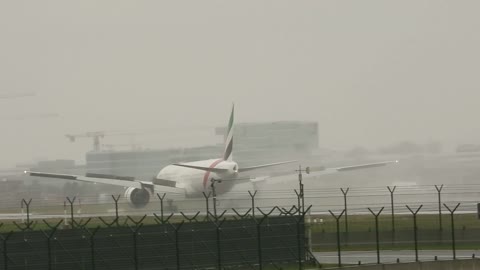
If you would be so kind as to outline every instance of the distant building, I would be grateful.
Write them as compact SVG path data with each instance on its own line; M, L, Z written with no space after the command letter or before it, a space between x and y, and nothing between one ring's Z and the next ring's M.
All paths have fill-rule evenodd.
M234 136L234 159L242 166L296 159L308 159L318 148L318 124L314 122L290 121L282 121L280 122L258 123L241 123L235 125ZM92 172L108 174L133 176L147 180L155 176L163 167L176 162L185 162L220 157L223 152L224 145L213 145L209 146L161 150L143 150L129 151L89 152L86 156L86 168L88 172ZM215 128L215 135L225 136L225 128Z
M235 125L234 136L234 157L237 162L248 165L269 162L296 159L302 159L309 158L318 148L318 124L314 122L288 121L279 121L281 122L258 123L241 123ZM226 136L226 127L219 127L214 130L217 135Z
M48 171L57 172L74 173L78 168L75 164L75 160L63 160L57 159L59 160L53 160L39 161L32 170L50 172Z
M98 152L88 152L86 155L86 166L88 172L116 175L132 176L146 180L153 178L159 171L163 167L176 162L185 162L211 158L215 156L219 156L222 152L223 146L205 146L203 147L188 148L182 149L152 150L120 151Z

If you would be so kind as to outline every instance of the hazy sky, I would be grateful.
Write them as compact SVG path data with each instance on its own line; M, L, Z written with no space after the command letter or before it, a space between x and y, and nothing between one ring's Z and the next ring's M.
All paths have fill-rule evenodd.
M137 136L135 140L150 147L204 144L221 141L207 128L203 132L186 129L161 132L160 127L203 127L226 124L232 101L236 104L236 122L291 120L311 120L320 122L320 146L345 149L357 145L375 147L406 139L422 142L436 140L448 143L480 143L479 107L480 31L480 1L278 1L118 1L32 1L0 1L0 151L0 168L41 158L71 158L82 160L85 151L91 148L90 140L84 139L72 145L63 134L98 130L157 131L147 137ZM34 91L36 96L11 99L3 97L6 93ZM49 115L59 113L57 118L37 118L36 114ZM115 143L129 143L129 137L117 137ZM113 137L106 137L105 144L114 141Z

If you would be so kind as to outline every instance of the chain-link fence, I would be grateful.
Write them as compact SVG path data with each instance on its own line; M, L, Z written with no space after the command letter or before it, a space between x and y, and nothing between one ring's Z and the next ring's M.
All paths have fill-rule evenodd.
M237 208L226 208L223 200L221 208L217 198L204 193L205 199L194 201L195 208L178 208L170 203L168 196L157 194L160 203L155 206L156 210L142 216L123 212L119 208L120 196L111 196L107 215L87 214L81 211L80 199L66 197L63 213L53 212L31 214L32 208L36 210L36 201L21 200L22 215L16 215L13 222L5 220L1 227L0 269L158 269L159 265L164 269L243 268L247 269L280 268L293 264L295 268L303 268L306 262L316 263L313 253L322 263L342 265L342 259L348 251L363 251L372 253L375 263L394 262L392 257L386 258L386 250L407 250L415 254L402 261L422 260L418 254L423 250L444 250L438 254L449 252L449 258L457 258L456 251L477 249L480 245L480 221L474 194L480 194L476 186L445 188L441 186L419 187L387 187L374 189L346 188L319 192L313 189L304 190L302 184L293 198L284 197L256 200L256 193L251 192L244 194L249 200ZM327 260L321 254L335 252L335 261ZM320 204L321 200L327 198L333 204ZM312 207L305 207L305 202L316 202ZM462 199L461 194L467 194L468 198ZM83 205L84 209L95 205ZM388 198L384 202L378 198Z
M269 216L258 219L247 218L236 220L200 221L158 224L154 225L117 226L91 228L59 229L57 225L51 225L53 229L37 231L33 230L10 232L2 236L2 244L1 269L171 269L204 269L211 268L224 269L232 267L243 267L247 269L262 269L262 266L294 264L305 261L305 252L303 216L288 216L278 217Z
M114 216L104 217L77 217L74 208L75 198L66 198L70 206L70 214L63 219L54 218L34 219L31 213L32 200L22 200L22 207L25 211L22 222L0 223L1 243L0 269L164 269L263 269L267 267L277 269L292 265L302 269L306 263L316 263L310 252L305 231L305 215L310 209L302 204L288 209L273 206L267 213L265 208L254 207L255 194L251 192L252 208L243 213L234 208L217 213L215 200L211 209L207 202L205 216L198 212L190 214L165 214L163 202L164 196L157 195L161 202L160 214L155 213L151 216L120 216L117 210ZM112 196L117 209L119 196Z

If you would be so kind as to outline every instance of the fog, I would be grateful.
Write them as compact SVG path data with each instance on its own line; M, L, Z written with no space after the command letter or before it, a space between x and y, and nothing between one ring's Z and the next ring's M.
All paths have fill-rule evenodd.
M480 62L479 1L235 1L4 1L0 2L0 110L1 116L0 167L6 168L22 162L64 158L83 162L87 151L91 149L91 141L83 138L72 144L65 138L65 134L91 131L140 132L135 138L105 136L103 143L137 143L149 148L162 148L220 143L221 139L213 135L212 127L226 124L231 104L236 103L236 122L292 120L318 121L320 147L347 149L357 146L375 148L405 140L423 143L434 141L453 146L463 143L478 143L480 127L477 123L479 92L478 66Z

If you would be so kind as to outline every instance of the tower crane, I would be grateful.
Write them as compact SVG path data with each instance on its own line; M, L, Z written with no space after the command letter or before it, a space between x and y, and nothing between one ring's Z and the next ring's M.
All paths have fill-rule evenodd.
M113 131L109 132L103 131L91 131L93 132L88 132L77 134L68 134L64 135L72 142L75 142L77 138L93 138L93 151L96 152L100 152L102 149L101 139L108 135L109 136L130 136L132 141L130 145L132 146L132 150L136 146L133 142L133 136L137 135L142 133L132 132L117 132ZM109 145L103 144L103 146L107 146ZM110 148L112 147L108 147L106 148Z
M93 138L93 149L95 152L99 152L101 149L100 139L104 137L105 136L105 132L101 131L96 131L92 132L88 132L80 134L68 134L64 135L72 142L75 142L77 138Z

